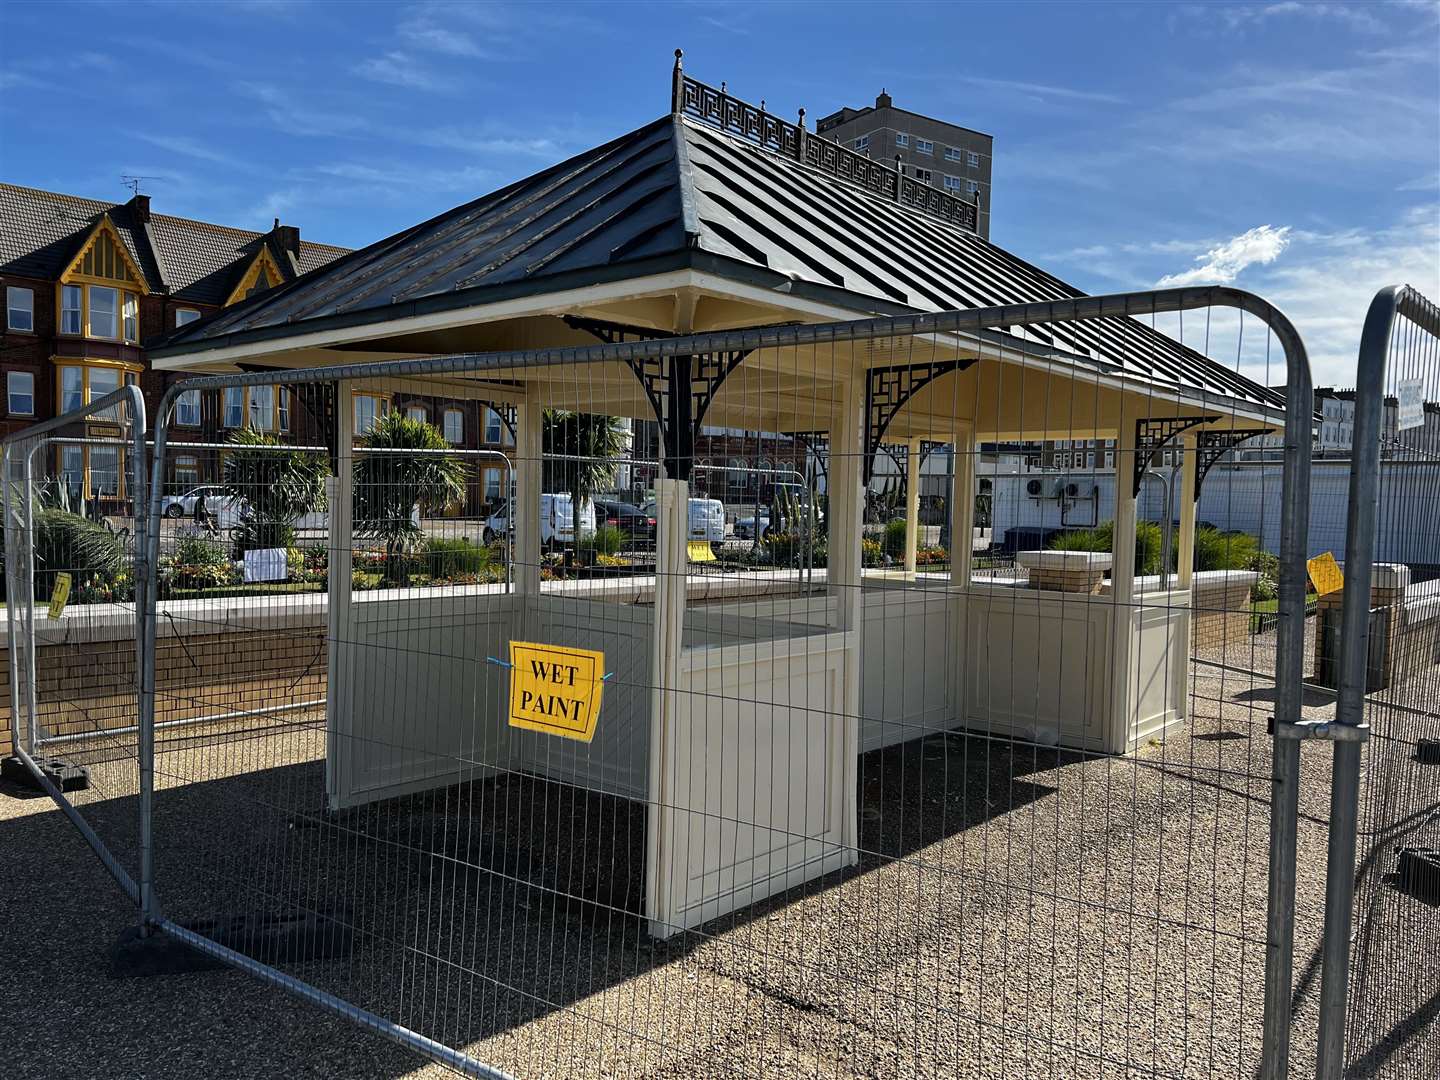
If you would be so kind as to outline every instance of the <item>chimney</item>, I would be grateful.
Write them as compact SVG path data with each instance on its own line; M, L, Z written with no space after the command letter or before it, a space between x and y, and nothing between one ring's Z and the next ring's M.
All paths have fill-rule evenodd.
M280 224L277 218L272 234L281 248L289 251L298 258L300 254L300 231L298 226Z
M138 224L148 223L151 219L150 202L150 196L147 194L135 193L127 205L133 221Z
M876 109L892 108L893 100L883 87L882 90L876 98L875 105Z

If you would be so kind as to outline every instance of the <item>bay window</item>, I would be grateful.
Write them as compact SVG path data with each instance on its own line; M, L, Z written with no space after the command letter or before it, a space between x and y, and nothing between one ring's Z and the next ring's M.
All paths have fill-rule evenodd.
M126 340L133 341L139 341L138 315L138 297L135 293L123 293L123 335Z
M274 387L268 386L249 387L249 404L250 426L258 431L267 432L271 431L275 425Z
M379 418L389 414L389 400L381 395L355 393L354 398L354 433L358 436L368 433Z
M89 284L64 284L60 290L60 333L64 334L134 342L139 342L139 294L113 286Z
M223 426L229 428L239 428L244 426L245 418L245 391L243 387L226 387L224 391Z
M57 392L59 411L63 413L76 410L118 389L123 384L134 384L138 378L138 370L127 366L89 361L59 360L58 365ZM119 405L100 414L95 418L119 419Z
M223 392L223 406L222 425L227 428L239 428L248 426L260 432L288 431L290 424L289 391L275 386L263 385L246 387L226 387Z
M126 479L124 475L125 455L119 446L61 446L58 450L59 477L75 506L88 499L125 497Z

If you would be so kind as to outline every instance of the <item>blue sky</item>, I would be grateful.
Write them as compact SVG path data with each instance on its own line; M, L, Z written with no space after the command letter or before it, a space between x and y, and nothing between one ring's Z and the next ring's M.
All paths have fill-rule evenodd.
M259 2L31 4L11 0L0 11L0 176L9 181L122 202L121 174L144 175L156 210L259 229L278 216L311 239L357 247L649 121L666 111L672 49L683 45L690 73L789 115L803 104L811 120L887 88L899 105L994 134L996 155L992 240L1093 293L1189 281L1227 281L1265 294L1292 314L1311 346L1318 383L1348 381L1365 304L1378 285L1405 279L1440 297L1440 3L878 5L874 4L608 4Z

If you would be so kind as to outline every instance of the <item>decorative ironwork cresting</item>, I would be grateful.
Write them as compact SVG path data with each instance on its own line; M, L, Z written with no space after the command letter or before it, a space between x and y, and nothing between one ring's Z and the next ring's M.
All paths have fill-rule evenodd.
M922 211L973 232L978 231L978 202L959 198L905 174L899 164L893 166L807 132L804 108L799 110L799 123L790 123L768 112L763 99L758 107L729 94L723 86L717 89L683 74L683 50L676 49L672 83L672 112L699 119L717 128L843 180L852 182L898 203Z
M1189 417L1168 417L1144 418L1136 421L1135 456L1133 482L1133 493L1135 497L1139 496L1145 471L1148 467L1154 454L1162 449L1178 435L1192 427L1209 422L1219 421L1221 417L1215 414Z
M1254 428L1223 431L1210 430L1197 433L1197 451L1194 463L1195 474L1194 489L1194 499L1198 502L1204 480L1215 464L1228 452L1247 440L1271 433L1267 428Z
M873 476L874 455L880 448L883 437L893 419L913 396L936 378L952 372L962 371L975 363L975 357L876 367L868 369L866 385L866 441L864 459L864 480L867 484Z

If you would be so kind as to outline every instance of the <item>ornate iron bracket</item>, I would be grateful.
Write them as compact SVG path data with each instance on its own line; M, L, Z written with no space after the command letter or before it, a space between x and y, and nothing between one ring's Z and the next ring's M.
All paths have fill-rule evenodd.
M722 383L753 350L737 349L702 354L646 357L626 362L639 380L661 429L667 476L688 481L695 456L695 446L704 417ZM591 334L608 344L627 341L659 339L678 336L667 331L647 329L574 316L563 316L566 324Z
M868 368L866 386L866 433L864 453L863 482L868 484L873 477L874 454L879 451L884 434L895 417L914 395L937 378L948 373L962 371L976 363L976 358L958 359Z
M1201 424L1220 420L1221 416L1209 416L1145 418L1136 421L1135 456L1133 474L1132 496L1139 498L1144 473L1155 453L1162 449L1178 435L1191 428Z
M1208 430L1197 433L1197 451L1194 464L1194 499L1198 504L1203 483L1211 468L1227 453L1247 440L1271 433L1269 428L1254 429Z

